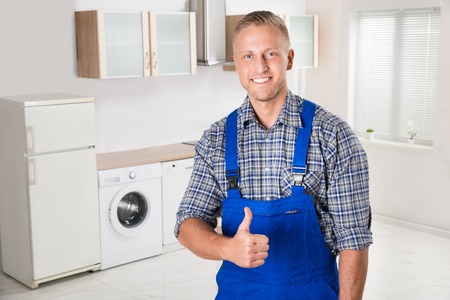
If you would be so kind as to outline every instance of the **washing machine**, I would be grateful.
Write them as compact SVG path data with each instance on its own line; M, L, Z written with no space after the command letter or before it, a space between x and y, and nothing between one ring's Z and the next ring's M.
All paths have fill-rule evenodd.
M162 253L162 232L161 163L153 163L144 165L106 170L98 171L100 211L101 253L101 262L100 269L105 269L157 255Z

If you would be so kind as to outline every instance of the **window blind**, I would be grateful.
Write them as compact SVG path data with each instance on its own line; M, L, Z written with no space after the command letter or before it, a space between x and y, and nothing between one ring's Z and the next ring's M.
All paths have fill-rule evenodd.
M407 141L412 125L417 133L415 137L418 142L432 146L436 98L440 23L440 9L435 9L419 10L398 10L371 12L358 12L356 19L356 27L354 114L354 130L361 133L370 128L374 129L378 138L395 141Z

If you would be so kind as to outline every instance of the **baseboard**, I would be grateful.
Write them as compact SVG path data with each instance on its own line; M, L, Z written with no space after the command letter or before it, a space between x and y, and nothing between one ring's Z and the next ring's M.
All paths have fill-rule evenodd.
M392 225L398 226L400 227L417 231L445 238L450 239L450 231L445 230L433 227L415 223L396 218L386 216L378 214L373 214L373 219L377 221Z
M162 252L163 254L172 252L180 250L185 249L179 242L174 242L176 243L166 244L168 245L163 245L162 250Z

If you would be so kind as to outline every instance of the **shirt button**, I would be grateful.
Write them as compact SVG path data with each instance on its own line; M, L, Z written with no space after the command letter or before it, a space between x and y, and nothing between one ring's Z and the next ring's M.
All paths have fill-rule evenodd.
M270 199L269 195L268 197L267 195L266 200L269 201Z
M265 142L269 143L267 142L270 142L270 140L271 139L267 138L266 137Z
M270 169L267 165L265 168L266 173L267 172L271 171L270 170Z

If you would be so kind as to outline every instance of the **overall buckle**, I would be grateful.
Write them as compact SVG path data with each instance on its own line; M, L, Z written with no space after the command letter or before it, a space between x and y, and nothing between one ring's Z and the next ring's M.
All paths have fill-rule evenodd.
M306 167L294 167L292 168L293 178L293 185L296 186L303 186L303 180L304 176L306 173Z
M235 170L226 171L226 176L228 183L228 189L234 189L238 188L238 187L239 169Z

